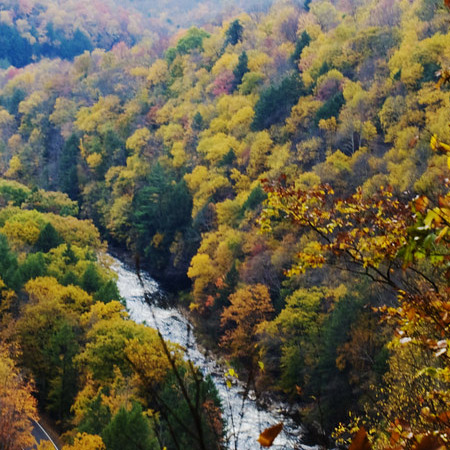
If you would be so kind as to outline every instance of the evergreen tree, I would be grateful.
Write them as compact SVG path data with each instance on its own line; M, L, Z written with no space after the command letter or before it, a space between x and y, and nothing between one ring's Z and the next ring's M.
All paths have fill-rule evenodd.
M122 407L102 433L103 440L106 445L108 450L155 450L159 448L158 444L151 431L149 420L142 414L142 408L138 403L134 403L131 412Z
M120 294L118 290L117 285L112 279L102 285L98 291L95 296L96 300L101 301L105 303L115 300L120 300L121 298Z
M192 129L196 131L200 131L203 130L204 126L205 126L203 118L200 112L198 112L194 115L192 125Z
M300 96L303 92L303 84L297 73L284 78L279 86L272 86L262 92L260 98L255 106L255 114L252 126L252 130L259 131L268 128L272 125L282 122L290 113L292 107L297 103Z
M55 248L62 243L62 239L56 230L51 223L47 223L41 231L35 244L36 250L46 253L52 249Z
M229 43L233 46L235 45L242 40L243 28L244 27L240 24L239 20L234 20L230 25L226 33L225 45L226 47Z
M33 50L31 45L27 39L22 37L16 29L4 23L0 23L0 60L3 60L18 68L22 67L32 62Z
M10 249L6 236L0 233L0 277L6 285L6 286L14 289L18 287L16 281L16 274L18 267L17 257Z
M79 196L79 184L77 168L79 149L79 139L74 133L66 142L63 148L59 163L58 174L58 183L61 190L69 195L72 200L77 200Z
M33 254L29 254L23 264L21 265L19 270L21 278L21 282L25 283L29 280L38 277L45 276L46 274L45 260L43 254L40 252Z
M301 54L304 48L308 46L310 44L311 40L310 36L309 35L306 31L303 31L300 37L301 38L298 38L294 52L291 56L291 60L297 67L299 62Z
M87 406L87 411L84 415L82 421L78 427L78 429L81 433L85 433L94 434L100 435L106 427L111 421L111 413L110 409L108 405L103 404L102 400L103 388L97 395Z
M77 392L77 371L72 361L78 350L75 334L71 326L64 322L50 340L50 344L47 350L52 362L53 374L54 375L50 381L50 387L48 395L48 409L54 416L57 420L62 421L68 418L70 414L70 410Z
M82 277L81 282L81 287L87 292L91 294L98 291L101 286L101 279L95 266L92 262L87 267Z
M238 63L236 67L233 72L234 78L234 82L233 80L232 87L233 91L241 84L244 76L249 70L248 67L248 57L246 52L244 51L239 57Z
M63 257L66 264L70 264L72 265L77 263L78 261L78 259L73 251L70 243L68 243L67 246L66 250L63 253Z
M167 266L170 256L169 248L177 232L185 232L191 222L192 198L183 179L177 184L172 176L158 163L152 169L148 177L146 186L139 191L135 197L134 204L134 223L139 235L139 240L145 252L146 256L152 260L152 265L161 269Z

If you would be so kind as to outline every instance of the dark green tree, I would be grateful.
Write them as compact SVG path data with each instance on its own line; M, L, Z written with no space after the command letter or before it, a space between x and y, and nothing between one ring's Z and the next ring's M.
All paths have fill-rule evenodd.
M19 270L22 283L25 283L29 280L38 277L44 276L47 274L45 261L43 253L39 252L34 254L29 254L24 262L20 266Z
M149 421L142 413L142 408L138 403L134 403L131 411L127 411L125 408L121 408L117 414L113 418L109 425L104 430L102 435L103 440L108 450L155 450L160 448L152 432Z
M102 403L102 392L99 392L95 398L87 405L87 411L84 415L82 421L77 428L81 433L86 432L84 433L95 434L100 435L110 422L111 420L111 412L109 406Z
M66 323L62 323L60 327L56 330L50 340L49 346L46 350L52 363L53 373L50 379L48 397L47 408L58 421L63 421L69 418L70 414L70 410L77 392L77 371L72 360L78 351L78 346L75 334L71 326Z
M240 24L239 20L234 20L230 25L226 32L225 45L226 47L229 43L233 46L235 45L242 40L243 28L244 27Z
M239 57L238 63L236 67L233 72L234 78L234 82L233 80L232 87L233 91L241 84L244 76L249 70L248 67L248 57L246 52L244 51Z
M32 62L33 52L33 48L27 39L22 37L16 29L4 23L0 23L0 60L3 60L12 65L19 68L24 66Z
M51 223L47 223L41 231L35 244L36 250L46 253L52 249L58 246L62 243L62 239L59 234L56 230Z
M319 109L316 114L315 120L317 125L321 119L328 119L332 117L337 117L341 108L345 103L345 99L341 91L339 91L325 102Z
M66 264L68 264L72 265L77 263L78 261L78 259L73 251L70 243L68 243L67 246L66 250L63 253L63 257Z
M58 181L59 187L63 192L67 193L72 200L77 200L79 196L79 185L77 167L79 151L79 138L74 134L72 134L65 144L59 161L58 174Z
M95 264L90 263L87 267L82 277L81 282L81 287L87 292L91 294L96 292L100 289L101 285L101 279L96 268Z
M102 302L107 303L113 300L121 301L121 297L116 284L113 280L109 280L100 287L95 295L95 299Z
M255 107L255 114L252 126L253 131L259 131L268 128L273 125L282 122L290 113L291 109L297 102L303 92L303 84L297 73L294 73L284 79L279 86L272 86L262 92L258 101Z
M17 274L18 266L17 257L10 249L8 241L5 235L0 234L0 277L6 285L8 287L14 289L18 288L20 284L20 276L18 280Z
M184 233L189 227L191 223L192 199L184 180L176 182L174 175L157 163L152 169L147 179L146 185L136 194L134 201L134 222L139 238L139 244L144 250L145 256L152 260L152 265L160 270L166 268L170 259L170 253L169 249L177 233Z
M297 67L299 62L301 54L304 48L305 48L310 45L311 39L309 35L306 31L303 31L300 37L298 38L294 52L291 56L291 60Z
M192 129L195 131L199 131L203 130L205 125L204 122L203 118L200 112L198 112L194 115L192 123Z

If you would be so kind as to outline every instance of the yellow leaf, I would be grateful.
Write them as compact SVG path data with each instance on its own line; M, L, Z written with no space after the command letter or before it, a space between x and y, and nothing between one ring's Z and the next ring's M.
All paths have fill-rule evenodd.
M442 238L446 235L449 229L449 227L447 226L443 228L436 239L436 243L439 243Z

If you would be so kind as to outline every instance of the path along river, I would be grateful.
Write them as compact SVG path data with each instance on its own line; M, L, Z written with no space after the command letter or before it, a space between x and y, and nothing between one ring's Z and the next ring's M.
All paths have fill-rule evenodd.
M141 282L133 269L114 257L112 267L118 276L118 286L121 296L125 298L130 316L134 321L159 329L164 339L177 343L186 349L187 358L202 370L203 374L211 376L221 398L228 431L227 439L229 450L251 450L260 448L257 439L261 431L280 422L284 423L283 431L274 441L273 449L316 449L300 444L301 429L291 420L281 413L288 408L282 404L277 404L268 409L258 405L251 391L247 399L243 400L244 386L237 381L228 388L225 377L225 370L213 357L202 352L191 331L193 327L177 308L165 308L155 305L149 305L144 299L144 291L151 296L159 291L159 286L147 273L141 273Z

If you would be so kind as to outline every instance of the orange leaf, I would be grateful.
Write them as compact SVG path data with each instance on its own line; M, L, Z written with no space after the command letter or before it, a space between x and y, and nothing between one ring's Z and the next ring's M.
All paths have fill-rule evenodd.
M271 447L275 439L279 434L281 431L283 427L283 423L278 423L280 424L275 425L264 430L260 435L258 439L258 442L264 447Z
M450 410L439 415L439 420L445 424L450 426Z
M417 197L414 201L415 210L421 213L424 214L429 204L429 200L428 198L424 196L419 196L421 197Z
M444 0L445 5L449 8L450 8L450 0Z
M372 447L368 439L367 433L364 427L361 427L353 440L349 449L350 450L372 450Z
M413 447L413 450L445 450L445 446L444 446L442 441L438 436L428 435L424 437L423 437L420 442Z

